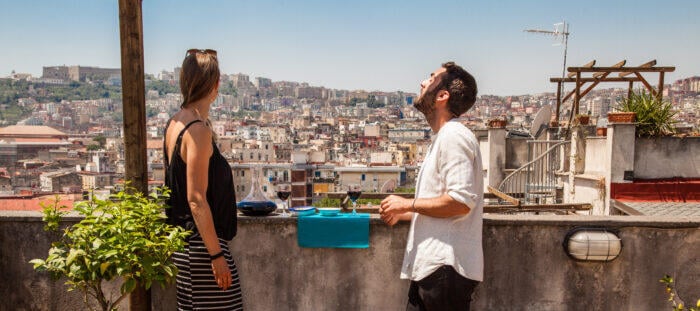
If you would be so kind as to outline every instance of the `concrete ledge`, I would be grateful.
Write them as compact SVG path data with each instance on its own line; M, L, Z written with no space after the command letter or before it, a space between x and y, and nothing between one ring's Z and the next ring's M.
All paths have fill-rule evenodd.
M559 226L577 226L581 225L594 226L627 227L668 228L700 228L700 217L658 216L602 216L580 215L525 215L503 214L484 214L484 225L536 225ZM0 222L42 222L42 213L34 211L0 211ZM296 224L297 217L283 217L278 215L261 217L255 217L239 215L238 220L239 224ZM70 213L63 218L65 222L78 222L82 217L76 213ZM374 225L384 225L378 214L370 214L370 223Z
M592 216L573 216L500 215L490 214L485 216L483 234L485 265L485 278L474 293L474 310L628 310L662 310L668 307L664 286L657 281L666 274L674 275L680 297L697 300L700 286L700 268L697 264L697 256L700 252L700 217ZM388 228L374 214L370 226L370 249L337 249L299 248L296 239L296 218L270 217L239 217L239 235L229 243L241 277L246 310L401 310L405 308L408 281L398 279L409 226L407 221ZM83 310L80 293L66 293L63 281L51 282L47 274L34 271L28 261L34 258L45 257L52 240L58 237L42 231L41 212L0 212L0 273L6 277L0 291L0 310ZM580 262L572 260L565 254L562 245L566 232L580 226L615 228L624 244L620 257L610 262ZM175 310L175 290L172 285L164 289L154 286L154 310ZM78 217L68 218L66 224L77 221ZM110 287L117 290L118 283Z

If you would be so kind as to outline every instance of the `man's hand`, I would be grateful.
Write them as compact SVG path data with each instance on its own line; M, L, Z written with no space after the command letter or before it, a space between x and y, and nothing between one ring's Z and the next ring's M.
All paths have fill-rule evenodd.
M395 225L400 219L399 215L393 215L384 213L380 213L380 216L383 222L384 221L387 225L391 226Z
M380 207L380 211L383 215L384 213L394 215L412 211L412 207L413 199L409 199L394 195L389 195L382 201Z
M387 225L391 226L395 225L398 221L403 220L409 220L412 215L411 210L412 199L408 199L398 196L394 195L390 195L384 199L381 203L380 208L380 217Z

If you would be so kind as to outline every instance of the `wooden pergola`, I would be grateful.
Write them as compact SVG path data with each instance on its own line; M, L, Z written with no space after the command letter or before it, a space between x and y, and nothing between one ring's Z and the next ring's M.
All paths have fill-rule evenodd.
M588 94L592 89L602 82L629 82L628 97L631 96L634 82L641 82L652 95L661 99L663 93L664 77L665 72L674 72L676 67L656 67L656 59L635 67L625 67L626 60L623 60L614 65L607 67L595 67L596 61L594 60L584 65L579 67L568 67L567 71L569 72L567 78L550 78L550 82L557 83L557 104L555 112L555 120L559 123L560 109L562 103L573 96L573 103L571 113L569 119L569 124L573 119L574 115L579 113L579 106L581 98ZM659 73L658 85L656 89L642 76L642 73L651 73ZM575 88L562 99L561 89L563 83L575 83ZM582 76L590 72L591 76ZM617 73L617 76L610 75ZM591 84L586 86L587 82Z

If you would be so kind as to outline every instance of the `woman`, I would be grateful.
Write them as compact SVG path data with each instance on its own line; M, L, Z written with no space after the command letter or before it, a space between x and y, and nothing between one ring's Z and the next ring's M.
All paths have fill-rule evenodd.
M183 97L181 108L167 123L164 135L164 152L166 173L165 185L172 190L169 202L170 208L166 210L169 223L183 227L194 232L188 239L184 252L173 254L173 261L179 269L176 282L178 310L242 310L242 296L236 267L228 248L228 242L236 235L236 219L235 198L231 168L216 146L208 120L209 108L217 96L220 75L216 51L192 49L187 51L180 74L180 85Z

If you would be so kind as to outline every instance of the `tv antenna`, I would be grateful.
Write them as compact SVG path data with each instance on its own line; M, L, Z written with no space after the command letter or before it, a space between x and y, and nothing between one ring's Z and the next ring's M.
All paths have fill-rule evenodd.
M524 32L535 33L551 36L558 42L553 45L557 46L562 44L564 45L563 62L562 75L562 79L564 79L566 74L566 65L568 44L569 28L569 24L564 20L560 23L554 24L554 30L530 29L525 29ZM563 94L564 84L561 84L561 88L559 91ZM560 120L555 120L558 122Z

